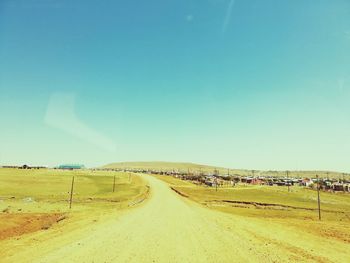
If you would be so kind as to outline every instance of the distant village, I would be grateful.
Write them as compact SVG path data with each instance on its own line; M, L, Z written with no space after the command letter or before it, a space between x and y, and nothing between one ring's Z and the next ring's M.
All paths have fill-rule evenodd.
M279 186L295 186L308 187L316 190L319 183L320 190L338 192L338 191L350 193L350 180L348 175L346 180L344 174L343 178L316 178L316 174L314 178L300 178L289 176L263 175L254 175L254 169L249 177L236 174L230 174L229 169L228 172L223 174L218 171L220 170L213 170L212 172L192 171L183 171L173 170L169 171L145 169L102 169L104 170L121 171L126 172L141 173L172 176L184 180L190 181L195 184L205 185L209 187L220 187L229 186L233 187L238 184L256 185Z
M85 167L85 166L80 164L65 164L52 168L55 169L69 170L73 170L84 169ZM1 166L1 168L5 168L20 169L48 169L48 167L46 166L30 166L26 164L25 165L19 166Z
M299 186L317 189L318 184L320 190L336 192L346 192L350 193L350 179L349 175L338 178L317 178L316 175L312 177L301 177L289 176L287 171L285 176L275 175L255 175L253 169L250 176L246 176L235 174L230 174L230 169L225 173L223 173L218 170L214 170L211 172L198 170L194 171L186 170L188 171L172 170L133 169L129 168L101 168L92 170L101 170L121 172L127 172L151 174L172 176L183 180L190 181L195 184L204 185L211 187L233 187L238 184L255 185L280 186ZM76 170L85 169L85 166L80 164L65 164L54 167L54 169L69 170ZM48 167L42 166L35 166L24 165L20 166L2 166L2 168L23 169L48 169Z

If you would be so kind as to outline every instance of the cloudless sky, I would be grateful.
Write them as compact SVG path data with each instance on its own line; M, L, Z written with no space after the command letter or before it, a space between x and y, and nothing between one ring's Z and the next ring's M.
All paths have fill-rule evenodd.
M324 169L350 172L350 0L307 0L303 1L285 0L182 0L118 1L76 0L1 0L0 8L0 164L31 164L54 165L62 163L82 163L88 166L95 166L118 161L188 161L236 168L259 169Z

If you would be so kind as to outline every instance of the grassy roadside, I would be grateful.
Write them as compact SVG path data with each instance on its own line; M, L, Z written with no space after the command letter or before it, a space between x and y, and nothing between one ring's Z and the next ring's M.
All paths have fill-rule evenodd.
M229 188L222 188L217 191L213 188L204 186L199 186L192 183L168 176L154 176L167 183L180 194L209 208L242 217L242 220L255 220L266 222L273 222L289 228L294 227L296 231L302 231L310 233L315 236L315 242L321 242L321 238L335 239L345 243L350 244L350 194L336 193L321 192L321 201L322 221L318 221L317 200L317 196L315 191L298 187L292 187L290 192L284 187L280 187L241 185Z
M84 220L98 215L105 214L127 207L144 196L148 189L142 179L135 175L129 176L129 173L123 173L85 170L73 171L52 170L48 169L32 170L4 169L0 169L0 218L1 222L0 231L0 241L6 239L23 235L41 230L46 230L58 222L65 221ZM75 178L72 209L69 209L69 203L70 189L73 175ZM114 176L115 178L115 191L113 192Z

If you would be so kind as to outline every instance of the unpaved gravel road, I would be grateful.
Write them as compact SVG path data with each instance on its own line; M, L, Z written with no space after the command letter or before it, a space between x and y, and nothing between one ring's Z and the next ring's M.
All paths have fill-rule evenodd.
M136 208L131 209L122 215L86 229L81 229L81 235L76 235L77 239L72 239L72 235L62 234L54 239L28 246L27 248L19 248L16 254L8 258L4 262L115 262L176 262L330 262L327 240L313 244L307 241L312 237L305 233L294 231L276 224L223 213L206 208L182 197L171 190L167 184L153 177L143 176L149 183L151 191L150 198L143 204ZM343 243L339 243L338 251L331 250L331 260L339 262L350 262Z

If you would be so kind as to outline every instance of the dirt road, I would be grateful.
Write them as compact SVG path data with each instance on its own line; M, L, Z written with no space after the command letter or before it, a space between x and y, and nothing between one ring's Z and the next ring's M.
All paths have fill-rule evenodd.
M327 240L313 244L309 242L310 238L307 233L297 232L277 224L226 214L205 208L180 196L171 190L168 185L152 177L144 176L149 182L151 190L151 197L139 207L131 209L122 215L85 229L81 229L79 235L68 235L62 234L50 240L29 245L24 248L17 248L17 253L5 259L5 262L136 262L297 262L333 262L329 259L339 262L350 262L343 243L339 243L338 251L327 251L329 245Z

